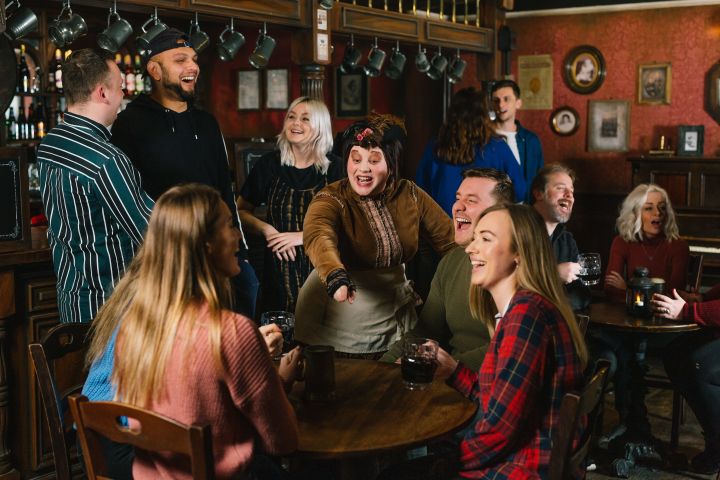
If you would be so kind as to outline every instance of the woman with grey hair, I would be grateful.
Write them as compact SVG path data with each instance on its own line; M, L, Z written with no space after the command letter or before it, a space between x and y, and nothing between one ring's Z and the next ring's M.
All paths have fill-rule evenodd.
M668 291L685 289L689 251L687 243L680 238L674 212L667 192L656 184L640 184L624 199L616 225L618 234L612 242L605 281L605 293L610 302L625 303L627 283L637 267L646 267L649 271L649 277L658 277L664 279ZM646 372L645 351L647 347L647 338L644 334L598 331L591 334L591 349L610 361L611 365L609 376L613 379L615 387L615 405L621 422L609 437L622 435L616 444L621 444L623 439L644 440L654 446L647 417L644 383L640 381Z
M285 117L282 130L277 139L278 149L262 157L253 168L244 185L237 200L238 212L243 223L249 231L262 235L267 243L264 274L262 281L262 303L265 310L283 310L294 312L298 291L313 268L303 249L303 223L307 208L316 193L327 185L344 177L343 163L330 154L333 142L330 116L327 108L323 102L307 97L299 97L291 103ZM267 216L263 219L254 215L255 208L262 204L267 205Z

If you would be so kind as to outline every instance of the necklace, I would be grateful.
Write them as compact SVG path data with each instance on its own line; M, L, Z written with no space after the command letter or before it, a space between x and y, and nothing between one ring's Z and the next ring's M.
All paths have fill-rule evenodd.
M644 252L647 257L651 262L654 261L654 258L657 254L659 250L662 245L662 243L658 244L653 251L652 255L650 255L646 249L644 244L641 242L640 244Z

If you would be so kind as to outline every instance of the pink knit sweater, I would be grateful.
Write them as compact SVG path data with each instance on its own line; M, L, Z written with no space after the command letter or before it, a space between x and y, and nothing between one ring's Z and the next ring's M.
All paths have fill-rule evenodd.
M272 455L286 454L296 450L298 441L298 429L294 410L287 399L279 376L272 362L265 344L252 321L245 317L226 311L222 334L222 355L227 365L227 376L217 376L207 339L207 330L203 324L191 337L191 352L184 363L176 346L165 372L166 384L166 397L153 405L151 409L183 423L211 426L216 476L220 479L235 476L247 467L256 449ZM137 451L132 471L134 479L191 479L189 459L179 456ZM207 319L208 312L204 308L201 321Z

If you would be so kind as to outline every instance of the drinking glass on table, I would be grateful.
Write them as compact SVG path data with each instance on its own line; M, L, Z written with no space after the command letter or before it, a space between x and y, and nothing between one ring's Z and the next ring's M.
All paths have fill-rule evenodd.
M586 253L578 255L578 262L581 268L579 275L579 277L584 285L589 286L598 284L601 277L601 259L599 253Z
M285 311L270 311L262 313L260 321L261 326L272 324L278 325L283 335L283 355L290 351L294 345L294 334L295 318L293 313Z
M419 337L406 337L403 341L403 352L401 360L401 367L402 377L405 387L411 390L422 390L432 383L437 365L438 344L435 340Z

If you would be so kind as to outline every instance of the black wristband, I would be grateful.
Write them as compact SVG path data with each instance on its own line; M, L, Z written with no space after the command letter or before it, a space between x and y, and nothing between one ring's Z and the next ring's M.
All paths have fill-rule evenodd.
M348 286L348 296L355 290L355 287L351 281L348 275L346 270L341 268L342 269L337 269L330 273L327 278L327 289L329 297L333 297L335 292L342 286Z

